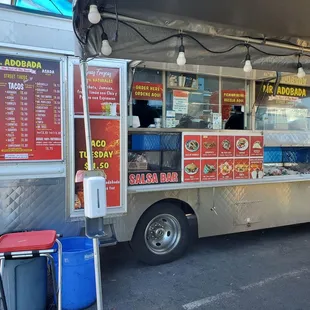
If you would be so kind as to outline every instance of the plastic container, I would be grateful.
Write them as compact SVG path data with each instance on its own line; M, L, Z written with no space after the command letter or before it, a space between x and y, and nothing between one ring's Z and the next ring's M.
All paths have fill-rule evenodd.
M159 151L160 149L160 137L159 135L155 135L145 134L147 135L141 134L133 134L132 137L132 150L135 151Z
M5 265L3 277L3 282L7 305L9 310L39 310L46 309L47 297L47 261L45 257L37 257L39 258L5 260ZM2 304L0 300L0 310Z
M71 310L75 310L84 309L92 305L96 300L96 288L95 279L94 262L93 245L92 240L85 237L72 237L68 238L62 238L61 241L63 248L63 266L62 289L62 309ZM58 262L57 253L53 254L56 266L58 269ZM56 276L58 274L56 268Z
M179 134L165 134L161 136L161 150L177 150L179 151L181 147L181 135Z

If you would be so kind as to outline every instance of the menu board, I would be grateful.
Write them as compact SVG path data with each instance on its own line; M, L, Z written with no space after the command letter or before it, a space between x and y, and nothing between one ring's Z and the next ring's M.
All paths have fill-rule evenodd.
M87 72L88 91L89 101L89 110L90 114L94 115L115 116L119 116L120 112L120 68L112 68L93 66L89 66ZM81 75L79 65L74 65L74 106L75 114L83 114L82 88L81 85Z
M244 135L235 135L231 134L214 132L207 135L203 133L185 133L183 135L183 150L182 154L183 170L183 182L199 182L222 181L263 178L263 152L264 140L262 135L255 133Z
M62 160L61 112L60 64L60 61L21 57L0 55L0 131L3 137L0 141L0 161L28 161L51 160Z
M103 170L106 175L107 203L107 207L120 207L120 125L120 121L113 119L91 119L92 144L93 154L93 169ZM84 128L84 119L79 118L75 120L75 168L76 172L88 169ZM75 209L84 209L83 184L81 178L81 182L76 183L75 194L76 194L75 203Z

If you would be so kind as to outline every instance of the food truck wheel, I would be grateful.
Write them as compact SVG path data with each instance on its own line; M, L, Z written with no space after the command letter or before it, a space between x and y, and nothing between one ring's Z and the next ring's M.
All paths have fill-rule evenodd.
M131 247L139 260L151 265L156 265L170 262L182 256L188 246L190 237L190 230L187 218L182 210L177 206L172 203L166 202L156 204L147 210L140 219L135 229L133 237L131 241Z

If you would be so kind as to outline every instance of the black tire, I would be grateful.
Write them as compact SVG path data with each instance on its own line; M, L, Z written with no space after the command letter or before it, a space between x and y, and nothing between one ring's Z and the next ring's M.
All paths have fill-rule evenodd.
M161 203L157 203L147 210L144 213L139 220L134 232L130 245L137 259L149 265L157 265L166 263L171 262L179 258L183 255L187 248L189 244L190 236L190 230L188 221L184 213L178 206L168 202ZM145 233L146 229L151 221L158 216L163 214L172 216L179 224L180 228L180 236L176 242L175 241L174 246L168 253L162 254L157 254L151 251L147 245L145 239Z

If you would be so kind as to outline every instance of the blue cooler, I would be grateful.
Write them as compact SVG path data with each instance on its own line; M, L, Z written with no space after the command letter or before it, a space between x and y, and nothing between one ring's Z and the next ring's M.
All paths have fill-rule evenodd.
M84 237L71 237L69 238L62 238L61 241L63 249L63 266L62 289L62 308L68 310L75 310L84 309L95 303L96 299L96 288L94 264L93 244L91 239ZM58 267L58 261L57 254L54 254L53 256L57 269Z

